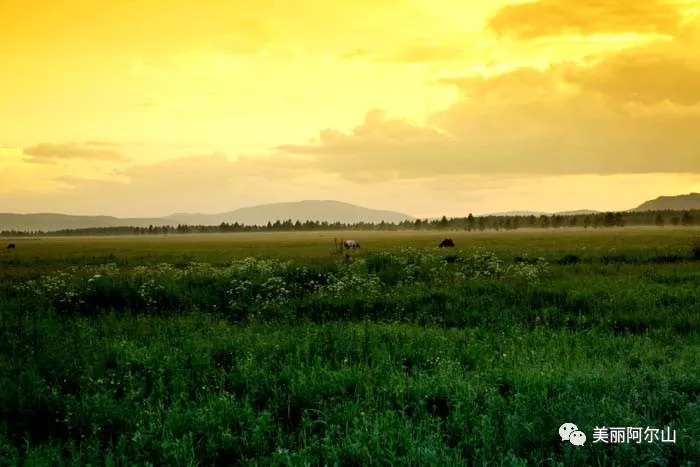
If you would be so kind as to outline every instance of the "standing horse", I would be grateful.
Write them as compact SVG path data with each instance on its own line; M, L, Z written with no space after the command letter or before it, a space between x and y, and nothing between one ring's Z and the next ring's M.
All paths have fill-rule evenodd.
M355 240L346 240L345 239L344 244L345 249L351 249L360 248L360 244Z

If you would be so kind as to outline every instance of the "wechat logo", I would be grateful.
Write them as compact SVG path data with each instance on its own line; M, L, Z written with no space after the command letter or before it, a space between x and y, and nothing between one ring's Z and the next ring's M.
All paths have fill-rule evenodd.
M568 441L572 444L576 446L583 446L586 440L586 435L581 431L578 428L575 424L571 423L565 423L560 426L559 430L559 434L563 442L564 441Z

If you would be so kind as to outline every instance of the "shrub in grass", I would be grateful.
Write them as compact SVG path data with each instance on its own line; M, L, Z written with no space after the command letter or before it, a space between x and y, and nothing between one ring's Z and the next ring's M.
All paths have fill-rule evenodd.
M611 255L603 255L601 258L601 263L607 265L607 264L616 263L620 264L629 263L636 263L637 259L625 254L615 254Z
M691 244L691 250L692 258L695 260L700 261L700 238L694 240Z
M526 254L522 254L524 255L518 255L514 257L514 262L517 263L535 264L537 262L537 258L531 258Z
M663 254L657 255L652 257L648 259L648 262L658 264L664 264L679 263L684 261L684 257L682 255L674 254Z
M446 263L451 263L449 264L456 263L457 263L461 261L461 257L460 259L459 255L453 254L448 254L450 255L446 255L443 259Z
M563 265L567 265L576 264L580 262L580 258L578 255L572 254L567 254L555 262L558 264Z

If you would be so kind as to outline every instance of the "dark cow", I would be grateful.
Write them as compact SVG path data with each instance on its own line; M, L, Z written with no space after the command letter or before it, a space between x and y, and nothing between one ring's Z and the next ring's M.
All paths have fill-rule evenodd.
M16 247L17 246L13 243L9 243L11 244L8 244L6 248L9 249L15 249Z
M455 247L455 244L453 240L449 238L446 238L442 240L439 245L439 248L450 247Z
M355 240L345 240L344 243L344 247L347 249L351 249L360 248L360 244Z

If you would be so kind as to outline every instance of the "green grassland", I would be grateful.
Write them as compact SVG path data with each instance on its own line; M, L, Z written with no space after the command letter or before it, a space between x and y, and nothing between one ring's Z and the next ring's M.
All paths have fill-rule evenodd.
M18 248L0 251L0 465L472 465L698 465L700 457L700 247L692 247L700 235L699 229L624 228L599 230L480 232L323 232L2 239ZM670 427L677 432L676 443L593 443L593 428L600 427ZM574 422L589 438L583 447L560 441L557 431L563 422ZM334 251L334 239L357 239L363 247L347 257ZM457 248L442 250L435 247L445 235L456 240Z

